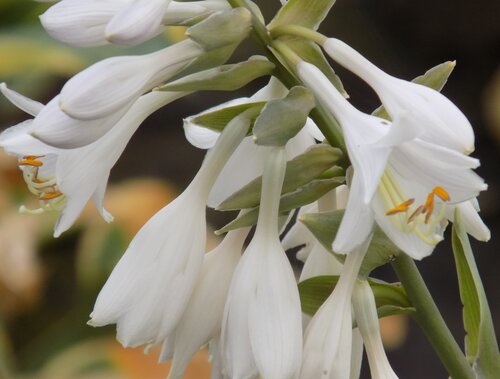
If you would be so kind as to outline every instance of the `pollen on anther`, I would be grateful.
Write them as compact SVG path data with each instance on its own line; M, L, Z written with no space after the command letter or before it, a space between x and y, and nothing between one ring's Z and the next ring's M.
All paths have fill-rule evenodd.
M39 198L41 200L50 200L58 197L63 195L63 193L58 191L53 191L55 192L50 192L42 194Z
M43 164L43 162L36 159L29 159L32 157L26 157L26 158L19 161L18 164L20 166L26 166L41 167Z
M449 201L450 199L450 197L447 191L443 188L439 186L436 186L433 190L432 192L442 200L445 201Z
M408 207L414 203L415 199L409 199L407 200L393 208L389 209L386 213L388 216L403 212L405 212L410 208Z

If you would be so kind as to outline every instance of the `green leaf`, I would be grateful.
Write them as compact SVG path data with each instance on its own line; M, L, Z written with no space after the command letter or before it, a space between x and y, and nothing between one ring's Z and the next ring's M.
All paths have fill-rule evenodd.
M413 79L412 82L423 85L436 90L440 92L446 83L454 68L457 62L454 61L447 61L436 66L428 70L424 74ZM390 116L389 115L383 106L379 106L372 114L378 117L390 120Z
M437 91L441 91L447 82L449 77L454 69L456 65L456 61L447 61L436 66L428 70L424 74L413 79L412 82L426 86L436 90Z
M343 96L348 96L340 79L326 59L322 51L316 43L303 39L291 37L282 37L279 39L286 43L289 48L305 61L314 65L323 72L323 73Z
M228 123L234 118L245 111L255 108L256 112L255 117L252 118L250 128L252 127L253 123L266 102L251 102L253 103L248 103L231 106L209 112L202 113L198 115L189 117L184 120L184 124L193 124L219 132L223 130Z
M188 91L217 90L232 91L240 88L259 77L271 74L274 68L274 64L270 62L263 56L252 56L247 61L234 64L225 65L199 72L183 77L175 81L168 83L158 89L165 91Z
M306 1L302 0L289 0L280 10L268 26L271 29L280 25L290 25L292 24L304 26L316 30L328 14L335 2L335 0L310 0Z
M270 146L283 146L303 128L307 120L308 114L315 106L315 99L312 93L307 88L299 86L294 86L284 98L271 100L266 104L261 113L257 118L253 129L254 141L257 145Z
M252 17L251 13L245 8L240 7L225 11L215 13L204 20L187 29L186 34L190 39L198 43L207 51L223 46L235 44L240 42L247 37L251 29Z
M337 210L335 211L317 213L303 214L299 217L299 221L305 224L307 228L311 231L317 240L323 245L325 249L343 260L344 255L336 254L332 249L332 244L335 238L345 210ZM359 274L361 278L366 278L372 270L376 268L392 261L402 253L390 240L376 224L374 228L373 236Z
M314 180L292 192L282 195L280 201L279 212L283 214L292 210L311 203L338 186L344 183L344 178L342 177L329 179ZM245 213L215 232L218 235L225 233L231 230L254 225L257 223L259 208L254 208Z
M315 179L319 176L326 170L330 169L342 156L342 152L338 149L326 144L319 144L311 147L304 153L287 162L287 165L282 190L282 194L293 191ZM262 175L249 183L221 203L217 210L233 210L257 207L260 203L262 180ZM344 175L340 169L334 172L338 176Z
M383 317L394 314L411 313L415 310L411 306L404 289L399 283L388 283L370 278L368 281L374 293L377 309L380 317ZM298 283L298 287L301 301L302 311L307 314L314 315L319 308L332 292L338 282L339 276L317 276Z
M491 379L498 378L500 371L500 355L494 329L490 310L481 280L465 228L461 221L461 216L458 207L455 212L455 219L452 230L452 244L459 283L460 294L463 305L463 319L466 332L465 343L466 354L478 378Z

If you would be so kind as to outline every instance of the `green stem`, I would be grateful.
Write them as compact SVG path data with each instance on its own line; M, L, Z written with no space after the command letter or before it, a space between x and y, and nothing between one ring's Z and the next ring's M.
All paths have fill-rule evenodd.
M263 49L267 57L276 66L274 74L288 89L302 84L281 62L275 55L273 51L268 47L277 41L272 42L266 27L255 14L250 6L243 0L227 0L232 7L245 7L253 14L253 28L254 36L259 44ZM345 166L349 165L347 152L340 126L337 121L321 104L317 104L315 108L311 111L310 115L327 140L332 146L340 148L344 154L344 161L339 163ZM277 28L279 33L279 28Z
M438 309L413 259L402 253L392 264L395 271L405 289L409 299L412 304L416 309L415 318L433 347L441 361L453 379L475 379L475 376L461 349L458 345L447 326Z

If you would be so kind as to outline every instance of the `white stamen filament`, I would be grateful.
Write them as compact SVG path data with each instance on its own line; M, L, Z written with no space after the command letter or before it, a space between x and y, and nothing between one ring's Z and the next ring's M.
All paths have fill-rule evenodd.
M410 233L414 232L422 241L429 245L434 246L442 240L440 233L435 233L436 229L446 218L446 206L443 201L439 206L439 211L434 210L430 218L430 222L426 223L425 218L425 213L420 213L410 221L409 218L419 206L418 204L409 205L407 210L389 216L396 227L404 233ZM389 168L385 170L378 187L378 192L387 210L393 209L409 199L404 195L401 188L392 174Z

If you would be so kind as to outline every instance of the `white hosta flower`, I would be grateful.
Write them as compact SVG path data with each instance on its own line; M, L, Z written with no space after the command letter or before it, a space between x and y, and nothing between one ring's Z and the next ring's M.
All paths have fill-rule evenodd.
M244 242L249 231L248 227L229 232L221 243L213 250L203 256L203 265L193 293L181 318L173 333L173 337L166 340L168 345L173 339L173 346L166 348L162 355L161 360L170 359L168 355L172 354L173 360L168 379L177 379L182 377L189 362L196 352L211 340L219 335L222 321L225 302L234 270L240 258Z
M101 326L112 323L117 323L117 338L125 346L135 346L146 343L155 344L164 341L173 332L189 301L203 262L206 234L205 210L207 198L213 183L226 161L248 131L249 120L240 115L228 124L214 147L208 154L195 178L182 194L152 217L137 234L109 277L98 297L89 323L94 326Z
M363 245L351 252L347 257L338 282L333 292L314 315L305 332L304 349L300 378L305 379L315 378L328 379L349 379L351 374L351 356L353 344L351 301L352 293L362 261L371 238L367 238Z
M100 46L111 43L130 45L141 43L155 36L164 30L163 25L171 25L180 24L192 18L207 15L215 11L229 9L229 4L222 0L206 0L186 3L166 0L150 1L118 0L63 0L48 9L40 18L43 27L53 38L70 45L81 47Z
M432 143L438 142L443 146L467 154L474 152L474 133L471 125L465 116L452 102L439 92L425 86L396 78L387 74L374 65L352 48L338 39L331 38L326 40L323 46L326 52L336 61L366 81L377 93L392 119L397 121L403 115L407 123L412 127L423 131L420 137L425 141Z
M93 65L71 78L63 87L59 99L59 105L62 110L71 117L84 120L90 120L105 117L118 111L132 102L144 93L165 81L179 72L194 59L204 52L198 44L190 40L186 40L147 55L114 57L103 60Z
M75 149L58 149L47 145L32 137L34 120L28 120L7 130L0 135L0 145L9 153L19 157L19 165L29 188L40 200L40 208L34 211L23 208L22 210L29 213L53 210L62 212L56 224L54 232L55 238L70 228L90 198L93 199L100 213L108 223L113 217L103 208L103 199L110 171L124 150L129 140L143 121L152 113L161 107L185 95L185 93L154 92L141 97L104 137L93 143L84 147ZM20 108L35 116L43 112L43 105L33 101L9 89L2 82L0 89L5 96Z
M479 192L487 188L482 179L471 170L479 165L479 161L445 146L428 142L418 138L422 133L422 129L415 129L413 124L408 122L409 113L402 113L391 123L385 120L359 112L343 98L316 67L302 61L298 66L299 75L317 97L337 118L343 130L347 148L354 170L347 207L333 246L334 251L345 253L351 251L369 235L372 229L374 218L397 246L415 259L420 259L430 254L441 239L446 225L446 204L456 204L475 198Z
M373 292L370 286L366 280L361 280L356 283L353 294L352 301L353 308L357 324L365 345L367 355L370 367L371 375L371 379L398 379L397 375L394 373L385 353L380 332L379 321Z
M215 208L225 199L251 181L262 174L262 168L265 162L264 157L259 152L259 147L255 144L250 136L246 138L231 157L214 186L209 199L208 206ZM246 103L265 101L286 96L289 90L277 79L272 77L269 83L251 97L236 99L207 110L201 114L219 109ZM304 152L309 147L315 143L314 138L321 134L312 121L308 121L305 127L287 143L286 148L287 159L289 160ZM189 142L198 148L207 148L212 146L219 133L192 123L198 115L194 115L184 120L184 131Z
M224 314L223 326L221 340L224 362L225 376L235 379L254 378L258 373L262 379L294 379L300 366L302 342L300 301L292 269L279 241L278 230L278 206L285 168L285 155L282 148L260 148L271 150L264 174L260 212L255 235L240 261L233 276Z

